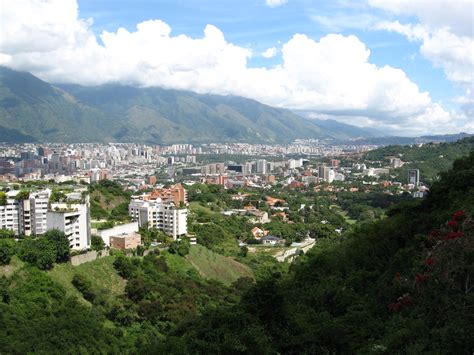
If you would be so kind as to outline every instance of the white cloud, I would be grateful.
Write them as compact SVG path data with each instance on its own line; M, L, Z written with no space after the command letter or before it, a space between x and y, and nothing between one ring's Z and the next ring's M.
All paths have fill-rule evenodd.
M287 3L288 0L266 0L266 5L273 8L274 7L278 7L283 5Z
M276 56L277 52L277 48L276 47L273 47L269 48L262 53L262 56L265 58L272 58Z
M264 67L250 67L247 62L251 55L250 50L227 42L222 31L211 25L206 26L202 37L194 38L184 35L172 36L170 27L161 20L150 20L139 23L133 32L121 27L114 32L104 31L100 36L101 44L91 30L91 22L79 18L75 0L36 0L31 7L24 0L10 3L1 14L2 32L7 35L0 37L0 63L16 69L31 71L47 81L95 85L112 82L190 90L201 93L230 94L252 98L270 105L298 110L312 111L339 118L348 122L368 122L372 126L410 134L458 131L465 123L431 100L429 93L420 91L402 70L388 66L378 67L369 61L370 51L357 37L331 34L315 40L298 33L281 46L282 63L269 69Z
M377 17L371 14L367 13L357 13L357 15L350 13L341 13L321 14L319 13L310 15L310 18L328 31L339 32L343 31L345 29L365 29L370 28L378 21Z
M462 108L466 117L471 117L474 112L474 28L473 20L474 6L473 0L439 0L435 1L421 0L417 1L401 0L386 1L382 0L369 0L369 4L399 15L416 16L421 23L415 24L402 24L397 21L388 21L377 24L376 28L400 33L412 41L420 42L420 53L436 67L443 69L448 80L461 87L465 90L465 96L455 101L463 101Z
M473 27L474 2L471 0L368 0L369 5L391 12L397 15L417 16L420 22L424 25L431 29L446 27L450 28L451 32L461 36L474 36Z

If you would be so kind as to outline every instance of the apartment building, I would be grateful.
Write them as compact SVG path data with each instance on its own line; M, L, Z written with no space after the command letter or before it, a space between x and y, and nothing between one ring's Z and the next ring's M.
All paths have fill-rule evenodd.
M6 198L5 205L0 205L0 228L5 229L12 230L17 236L19 233L19 202L15 198L18 192L19 191L10 191L6 193Z
M40 235L51 229L58 229L64 232L68 238L70 243L70 247L74 249L87 249L90 245L90 210L88 198L76 193L68 194L66 203L54 203L49 205L50 190L43 190L45 191L33 192L21 198L17 197L19 191L8 191L5 205L0 205L0 228L12 230L17 235Z
M132 218L137 221L140 227L146 225L150 228L156 228L163 231L174 239L187 234L187 209L176 207L175 203L166 202L159 200L152 201L134 200L129 205L129 213Z
M90 227L90 208L88 198L81 200L76 198L72 198L68 194L68 202L53 203L47 213L47 229L57 229L64 232L69 241L71 249L87 249L90 245L91 236Z
M6 229L13 230L16 235L24 234L28 236L42 234L47 230L46 216L50 192L48 189L40 192L31 193L27 198L21 199L17 198L18 191L13 191L7 192L6 204L4 206L0 206L0 229Z

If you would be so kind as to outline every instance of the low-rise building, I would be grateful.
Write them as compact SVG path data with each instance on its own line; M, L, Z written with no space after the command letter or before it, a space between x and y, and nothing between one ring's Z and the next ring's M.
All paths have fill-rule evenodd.
M110 246L110 239L113 237L137 233L139 230L139 226L137 221L129 223L118 225L108 229L99 230L95 233L101 237L104 242L106 246Z
M130 233L132 234L127 234L112 236L110 238L110 247L113 248L121 250L134 249L141 245L141 236L137 233Z

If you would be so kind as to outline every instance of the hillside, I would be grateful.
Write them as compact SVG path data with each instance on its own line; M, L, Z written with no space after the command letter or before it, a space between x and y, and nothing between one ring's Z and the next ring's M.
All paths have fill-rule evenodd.
M253 273L250 268L230 258L213 252L200 245L192 246L191 245L190 252L186 257L187 261L200 273L200 275L208 279L215 279L227 285L231 284L241 277L248 277L253 278Z
M472 310L474 306L472 275L474 271L474 224L472 218L474 211L474 151L470 156L455 162L452 170L441 175L441 179L433 185L431 193L426 200L405 203L391 210L388 218L374 223L362 224L344 238L321 241L318 246L294 264L286 276L277 275L259 283L247 292L237 307L214 309L175 331L164 344L156 344L155 352L167 350L172 353L202 352L215 353L358 353L362 354L383 353L445 353L470 354L474 348Z
M43 81L28 73L18 72L0 67L0 140L8 142L31 142L40 141L63 142L90 141L105 141L111 139L108 133L116 127L115 119L94 108L79 103L66 92Z
M474 149L474 137L468 137L452 143L428 143L421 146L406 146L392 145L372 150L365 154L365 159L373 161L382 161L386 164L389 164L388 157L398 157L403 161L407 163L402 168L396 169L392 172L401 176L401 180L406 181L407 169L411 168L420 170L421 179L423 182L432 183L437 177L439 173L450 169L455 160L467 155Z
M190 92L157 88L140 88L116 85L107 85L95 87L87 87L75 85L52 85L43 81L29 73L18 72L0 66L0 141L15 142L122 142L170 143L183 142L199 143L204 142L255 142L278 143L290 142L296 138L339 138L342 134L320 127L317 123L303 118L287 110L274 108L249 99L232 96L202 95Z

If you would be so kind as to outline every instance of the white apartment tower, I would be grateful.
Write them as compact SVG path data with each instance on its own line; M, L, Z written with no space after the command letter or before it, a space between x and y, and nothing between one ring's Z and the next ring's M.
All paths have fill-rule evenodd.
M146 225L150 228L156 228L163 231L174 239L187 234L187 209L183 208L178 208L172 203L164 203L160 200L152 201L148 201L134 200L129 205L129 213L132 218L137 221L140 227Z
M90 245L91 236L90 225L90 209L88 196L83 199L82 201L72 194L68 196L68 203L53 203L47 213L47 229L57 229L64 232L69 241L71 249L87 249Z

